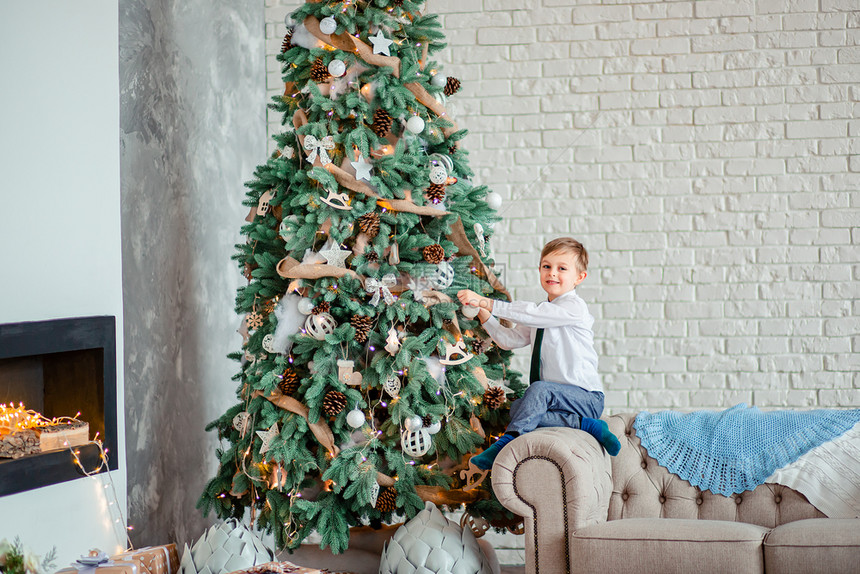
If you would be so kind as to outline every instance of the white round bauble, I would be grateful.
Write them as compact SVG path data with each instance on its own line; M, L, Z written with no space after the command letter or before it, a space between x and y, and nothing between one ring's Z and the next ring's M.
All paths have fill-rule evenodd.
M422 428L423 424L422 418L416 415L407 418L404 422L404 427L409 431L416 431Z
M481 308L475 306L467 305L463 305L461 311L464 317L469 318L473 318L477 316Z
M443 261L438 264L437 269L433 274L428 277L428 281L432 287L438 290L443 290L448 288L453 283L455 272L453 266L446 261Z
M294 235L292 228L297 227L298 221L298 217L294 215L290 215L282 220L279 229L279 233L282 238L287 241L291 240Z
M356 407L347 414L346 421L351 427L357 429L361 427L365 424L366 420L365 414L361 410Z
M333 59L328 65L327 69L330 74L335 77L340 77L344 75L346 71L346 64L341 60L337 59Z
M414 134L419 134L423 131L425 127L425 123L423 119L418 115L414 115L407 120L406 125L407 130Z
M333 332L337 326L335 319L328 313L321 313L317 315L309 315L305 322L305 329L309 335L318 340L324 340L327 335L333 333Z
M314 307L313 300L307 297L302 297L304 298L300 299L297 305L299 312L305 315L310 315Z
M333 17L329 16L322 19L319 23L320 31L324 34L331 34L335 32L337 28L337 21Z
M426 427L426 431L430 434L433 435L437 433L441 430L441 421L437 421Z
M486 201L489 207L494 210L498 210L502 205L502 197L498 193L494 192L490 192L486 197Z
M437 73L438 74L433 75L430 82L434 87L445 87L447 82L447 78L445 75Z
M424 429L422 428L415 431L404 430L401 434L401 447L404 453L415 458L420 457L427 453L430 449L432 445L432 436Z

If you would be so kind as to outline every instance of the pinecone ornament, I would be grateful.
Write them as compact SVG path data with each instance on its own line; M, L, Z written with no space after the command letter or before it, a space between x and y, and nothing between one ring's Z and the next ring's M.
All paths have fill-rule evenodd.
M367 261L373 263L378 262L380 256L376 252L369 248L364 251L363 255Z
M393 0L393 5L398 7L402 7L404 3L404 0Z
M383 513L392 512L396 509L396 502L397 492L395 488L391 486L388 486L381 489L376 502L375 508Z
M471 346L473 354L478 355L484 353L484 345L485 341L479 338L472 340Z
M446 84L443 90L445 95L450 97L454 94L459 90L461 86L461 82L457 79L453 77L449 76L447 80Z
M323 82L329 79L331 75L328 71L327 67L322 61L322 59L317 59L313 64L311 69L310 76L312 80L318 83Z
M392 124L392 119L389 113L385 109L379 108L374 112L373 119L373 123L371 128L378 137L384 137L389 130Z
M370 212L358 218L359 228L371 238L375 238L378 234L380 229L380 215L375 212Z
M346 395L339 391L334 390L327 392L323 400L323 410L327 415L332 416L339 414L346 407L347 399Z
M429 201L435 204L438 204L445 200L446 194L446 189L445 185L441 184L431 184L425 191L425 195Z
M282 394L289 396L293 394L298 390L299 384L299 376L293 369L287 368L280 377L281 379L277 385Z
M281 53L284 53L293 47L293 45L291 41L292 37L292 30L287 30L286 34L282 43Z
M485 392L483 396L483 403L490 409L497 409L505 400L505 391L500 387L490 387Z
M320 303L315 306L312 310L312 314L317 315L328 312L331 307L329 302L325 301L321 301Z
M359 315L353 315L350 320L350 324L356 329L355 340L360 343L367 341L369 331L372 325L372 321L371 317Z
M443 261L445 257L444 249L439 243L423 247L422 254L426 262L433 264L437 264Z

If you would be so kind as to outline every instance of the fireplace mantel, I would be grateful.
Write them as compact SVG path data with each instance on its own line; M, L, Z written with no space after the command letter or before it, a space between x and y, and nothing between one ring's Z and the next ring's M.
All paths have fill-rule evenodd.
M108 456L108 466L100 471L117 470L116 456L110 455L117 452L117 383L116 346L116 319L112 316L96 316L21 323L0 324L0 366L13 360L31 358L48 363L65 364L55 358L71 357L80 352L89 359L97 356L101 367L97 393L99 405L81 405L98 408L103 417L97 426L103 446ZM76 479L85 476L75 463L75 456L70 449L66 449L22 457L18 459L0 459L0 497ZM101 466L101 454L98 445L89 444L74 448L82 465L89 472ZM62 378L75 376L60 369L54 376ZM8 402L15 397L0 397L0 402Z

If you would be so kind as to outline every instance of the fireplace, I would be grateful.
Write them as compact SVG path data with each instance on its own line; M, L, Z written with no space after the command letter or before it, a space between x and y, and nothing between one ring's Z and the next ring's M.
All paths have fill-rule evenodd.
M22 323L0 324L0 403L24 403L25 407L38 412L49 419L74 416L89 424L89 440L98 435L108 456L108 466L100 471L117 470L116 456L110 456L117 452L117 396L116 331L115 316L97 316ZM75 452L84 469L90 473L101 466L101 453L98 445L90 443L76 447L32 454L12 459L0 457L0 497L76 479L86 476L75 462Z

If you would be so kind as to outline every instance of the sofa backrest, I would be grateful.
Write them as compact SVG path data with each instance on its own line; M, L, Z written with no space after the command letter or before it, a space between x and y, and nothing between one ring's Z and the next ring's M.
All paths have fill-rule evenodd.
M797 491L778 484L762 484L755 489L728 497L701 490L659 465L641 445L633 426L636 413L626 413L605 417L612 431L620 440L622 447L618 456L612 458L612 471L613 491L609 503L608 520L628 518L655 518L708 519L744 522L770 528L801 519L826 517Z

